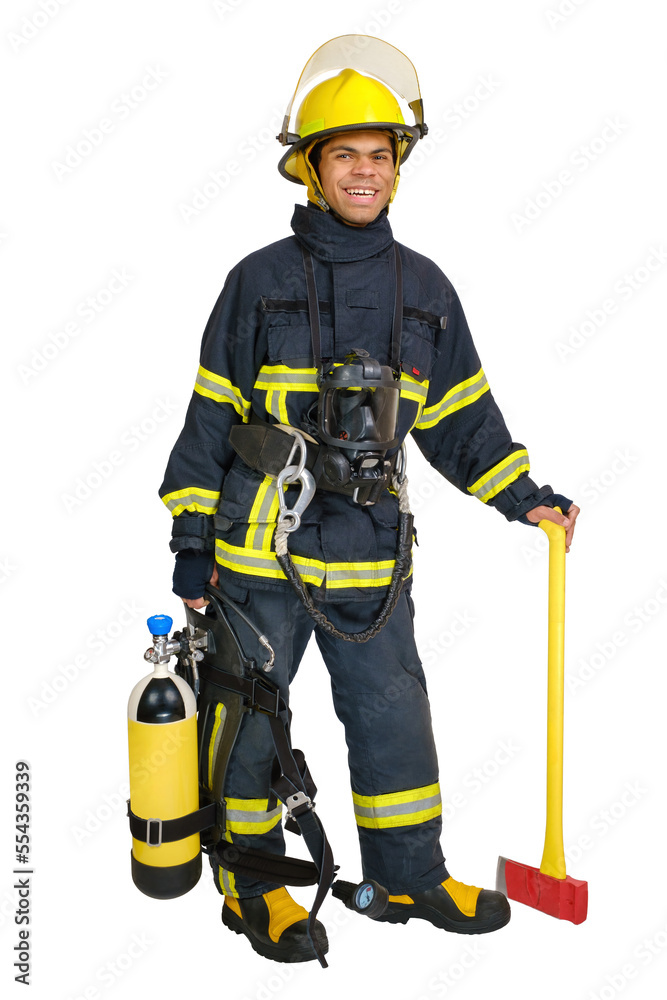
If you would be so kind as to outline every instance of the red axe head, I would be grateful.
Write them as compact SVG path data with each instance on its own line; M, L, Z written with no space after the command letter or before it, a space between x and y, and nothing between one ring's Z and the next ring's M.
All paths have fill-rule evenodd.
M496 888L504 893L508 898L525 904L557 918L572 921L575 925L583 922L587 915L588 893L588 883L567 876L562 879L543 874L539 869L504 858L499 856L496 883Z

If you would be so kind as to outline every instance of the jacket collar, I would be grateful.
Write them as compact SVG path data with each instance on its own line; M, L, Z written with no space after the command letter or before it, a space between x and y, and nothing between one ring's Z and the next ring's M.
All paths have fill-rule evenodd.
M393 234L384 209L375 220L364 227L349 226L339 220L329 212L325 212L309 202L307 206L297 204L291 221L291 225L297 240L315 256L321 260L332 262L347 262L365 259L376 255L390 246L393 241Z

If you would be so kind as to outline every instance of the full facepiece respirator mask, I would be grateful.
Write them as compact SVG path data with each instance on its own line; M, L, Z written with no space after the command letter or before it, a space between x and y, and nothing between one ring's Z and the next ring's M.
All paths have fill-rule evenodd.
M331 485L357 487L367 486L375 480L386 480L390 464L386 453L398 445L397 428L400 388L400 383L389 366L382 366L364 350L356 349L346 356L345 363L331 366L321 374L316 416L311 412L311 423L323 445L322 472Z

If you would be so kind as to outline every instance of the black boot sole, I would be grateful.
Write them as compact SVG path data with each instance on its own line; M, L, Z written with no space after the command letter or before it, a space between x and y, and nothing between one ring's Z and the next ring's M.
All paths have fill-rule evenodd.
M228 928L236 933L246 936L254 950L263 957L282 963L299 963L318 959L309 940L298 946L292 941L288 946L261 941L253 935L248 925L228 907L223 905L222 914L222 921ZM321 942L323 955L328 952L328 941Z
M415 903L405 906L405 910L387 914L375 918L377 922L386 922L396 924L406 924L409 920L414 918L426 920L441 929L460 934L481 934L494 931L506 925L510 921L511 912L500 912L494 917L486 919L482 922L471 918L465 921L457 921L447 917L431 907Z

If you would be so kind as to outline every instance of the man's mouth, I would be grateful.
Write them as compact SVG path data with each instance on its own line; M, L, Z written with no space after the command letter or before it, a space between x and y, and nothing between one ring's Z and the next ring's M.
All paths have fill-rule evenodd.
M377 193L377 190L363 187L358 187L354 188L348 188L344 189L346 194L353 198L366 201L371 201Z

